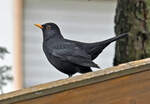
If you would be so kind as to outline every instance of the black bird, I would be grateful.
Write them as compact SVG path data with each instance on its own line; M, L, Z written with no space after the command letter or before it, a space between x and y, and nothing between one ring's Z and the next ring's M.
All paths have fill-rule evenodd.
M78 72L81 73L85 73L90 72L92 71L90 67L94 67L99 68L99 66L93 62L91 61L93 60L102 52L104 48L110 44L112 42L117 40L128 36L128 34L126 33L120 35L106 40L100 42L90 43L86 43L70 40L66 39L63 37L59 28L56 24L52 23L47 23L42 25L38 24L34 24L38 27L42 29L43 33L43 49L46 56L50 63L56 68L60 71L66 74L70 77L74 74Z

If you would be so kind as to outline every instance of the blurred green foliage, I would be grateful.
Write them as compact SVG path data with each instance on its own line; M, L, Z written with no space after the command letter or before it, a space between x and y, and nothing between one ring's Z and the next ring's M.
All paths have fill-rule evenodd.
M6 65L2 65L1 67L0 65L0 92L2 95L3 91L3 87L5 87L9 81L12 81L13 77L11 76L9 72L10 72L11 68L11 67ZM5 54L8 54L9 53L6 48L2 47L0 47L0 61L3 61L4 59Z

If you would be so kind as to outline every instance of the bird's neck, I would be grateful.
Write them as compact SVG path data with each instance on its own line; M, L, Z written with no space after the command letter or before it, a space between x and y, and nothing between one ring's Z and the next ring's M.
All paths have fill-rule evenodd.
M56 40L56 41L61 39L65 39L64 38L60 32L56 32L52 33L53 32L49 33L43 34L43 39L44 41L51 40Z

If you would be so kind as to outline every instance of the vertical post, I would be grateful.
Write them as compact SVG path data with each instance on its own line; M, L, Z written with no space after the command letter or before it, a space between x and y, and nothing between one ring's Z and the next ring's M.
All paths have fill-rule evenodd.
M14 79L14 89L17 90L22 88L23 86L23 80L22 65L22 14L23 4L23 0L14 0L14 65L13 69Z

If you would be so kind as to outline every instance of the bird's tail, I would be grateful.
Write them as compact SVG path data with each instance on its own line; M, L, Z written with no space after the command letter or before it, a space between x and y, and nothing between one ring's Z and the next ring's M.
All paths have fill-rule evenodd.
M120 39L128 36L128 33L124 33L122 34L121 34L117 36L103 41L103 43L107 44L112 43L112 42Z
M124 38L128 36L128 33L124 33L122 34L121 34L117 36L103 41L91 44L91 47L89 49L89 53L92 57L92 60L96 58L103 50L104 48L108 46L108 45L114 41L118 40L122 38Z

